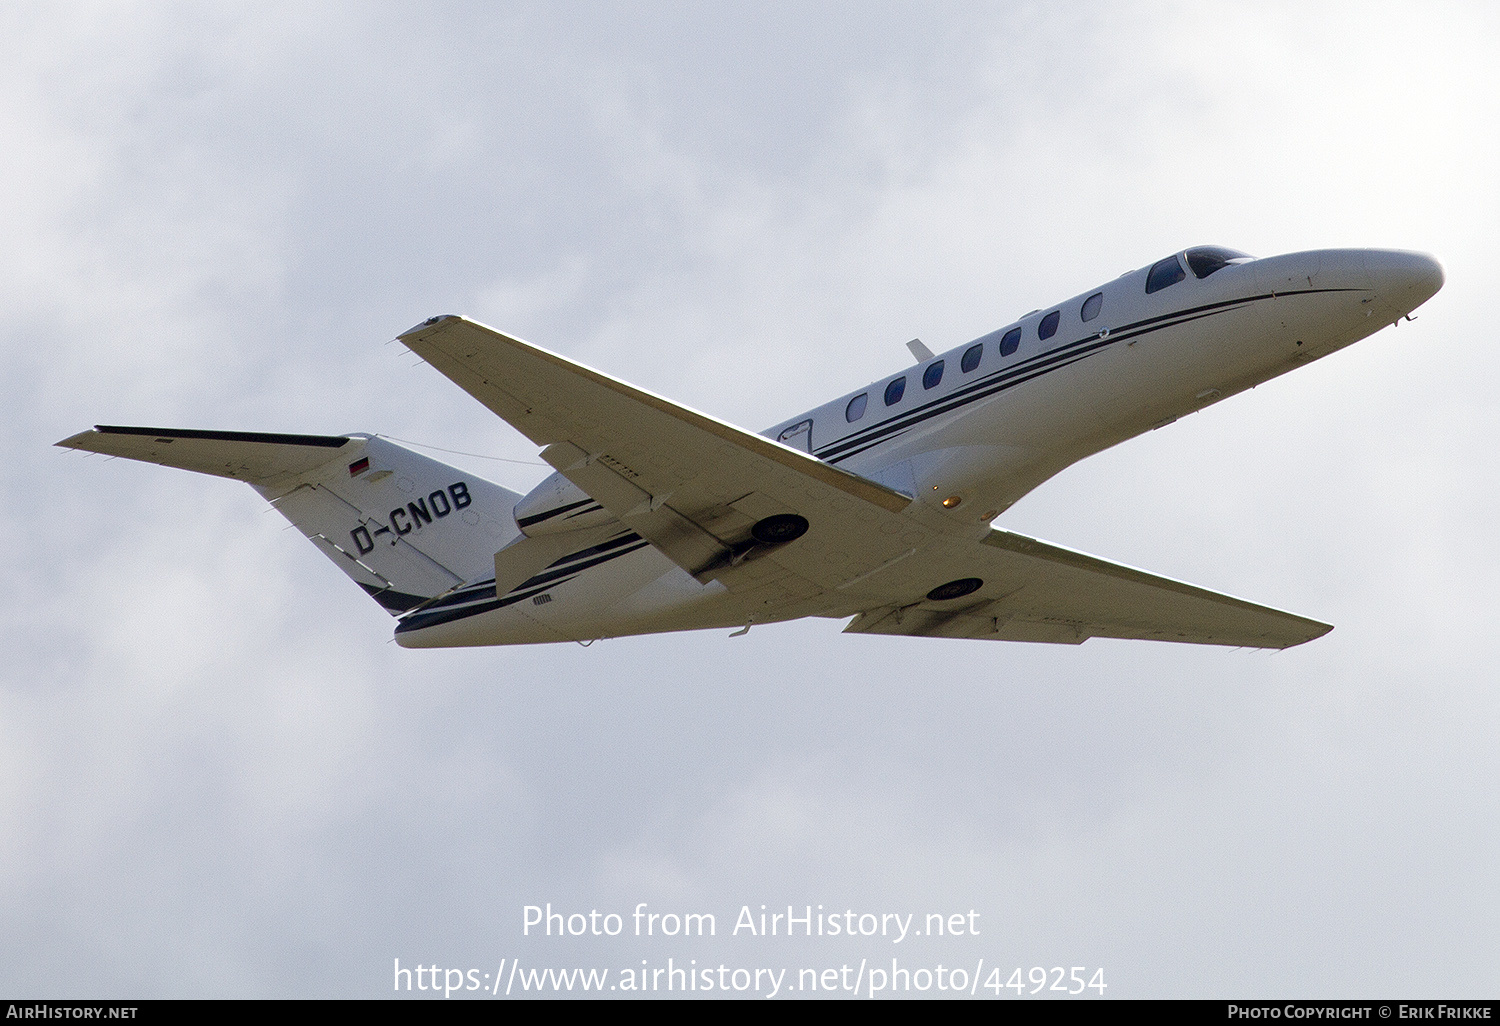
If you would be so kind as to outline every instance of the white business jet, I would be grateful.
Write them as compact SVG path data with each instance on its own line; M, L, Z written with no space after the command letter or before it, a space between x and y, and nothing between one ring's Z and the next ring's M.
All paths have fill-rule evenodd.
M1180 252L937 356L913 340L916 364L756 435L463 317L435 316L401 335L400 341L539 446L555 473L524 496L371 434L327 436L100 426L57 444L247 481L394 617L397 642L412 648L574 641L701 628L738 628L808 616L850 618L845 632L1076 644L1096 636L1284 649L1324 635L1331 626L992 527L992 520L1041 482L1081 459L1355 342L1408 315L1443 286L1442 267L1427 255L1387 250L1324 250L1257 259L1217 246Z

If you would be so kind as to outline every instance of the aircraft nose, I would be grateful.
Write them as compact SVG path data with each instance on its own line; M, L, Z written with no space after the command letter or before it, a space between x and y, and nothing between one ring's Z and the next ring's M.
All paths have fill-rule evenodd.
M1438 292L1446 281L1441 264L1428 254L1394 250L1364 250L1363 260L1368 288L1376 294L1382 303L1403 315L1411 312Z

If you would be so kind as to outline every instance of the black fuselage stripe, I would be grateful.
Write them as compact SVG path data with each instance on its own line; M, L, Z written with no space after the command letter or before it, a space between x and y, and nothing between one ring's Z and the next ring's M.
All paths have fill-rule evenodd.
M554 508L545 512L521 518L516 521L519 527L525 528L579 508L594 502L592 498L587 498Z
M854 437L843 440L814 455L830 463L837 463L883 442L892 434L902 432L931 418L983 399L1072 363L1093 352L1113 344L1117 340L1112 333L1109 338L1101 340L1094 336L1053 350L954 392L919 409L877 425ZM1082 347L1083 343L1092 342L1092 346Z
M648 547L650 543L635 537L640 543L614 552L609 552L582 563L552 572L545 572L527 580L502 598L493 597L493 584L490 588L490 596L486 599L479 595L470 595L480 601L457 608L423 610L400 621L396 629L398 633L416 630L495 610L536 595L568 582L587 570Z
M570 554L552 564L543 572L523 582L516 588L525 588L544 581L556 580L566 575L574 574L597 564L602 560L580 565L566 565L588 557L597 555L630 543L642 541L639 535L629 532L617 539ZM495 597L496 581L492 578L466 587L430 603L421 612L425 613L432 609L454 606Z
M641 541L640 543L620 551L606 553L589 560L553 570L544 571L519 585L518 589L531 587L538 584L555 582L562 578L569 578L583 571L610 561L619 557L648 546L649 542Z
M396 633L403 633L465 618L507 606L547 590L550 585L537 588L523 593L510 595L502 599L492 599L481 604L429 613L419 613L401 620L396 627Z
M430 603L419 612L425 612L434 609L458 605L494 596L495 590L495 583L492 579L445 596Z
M630 543L641 540L641 536L630 530L622 534L597 545L573 552L549 564L545 569L551 569L563 566L571 562L611 550Z
M982 384L977 383L914 412L905 419L890 424L887 430L868 435L859 446L833 457L823 454L819 456L832 465L886 442L891 431L903 432L934 417L942 415L974 402L979 401L1077 362L1120 341L1135 340L1161 328L1153 329L1123 333L1117 338L1114 332L1104 340L1093 336L1054 350L1025 364L1019 365L999 377L993 376ZM1219 311L1210 311L1182 318L1162 327L1172 327L1210 316Z
M1172 312L1125 325L1101 339L1097 333L1034 356L1012 367L999 370L912 411L899 415L830 444L814 455L832 465L863 452L918 424L1066 366L1118 342L1128 342L1167 328L1174 327L1266 299L1297 295L1352 291L1359 290L1338 288L1334 289L1307 289L1245 297Z
M1102 343L1101 347L1196 319L1204 315L1197 311L1245 303L1249 300L1236 300L1187 311L1183 311L1126 325L1112 332L1104 340L1096 333L1030 357L1008 368L1001 368L923 406L869 427L854 435L848 436L826 447L817 456L826 460L856 446L864 447L871 438L926 420L934 409L981 391L984 397L1002 389L993 387L1019 378L1029 380L1037 375L1030 373L1041 367L1050 369L1079 347L1094 342ZM1153 323L1168 320L1172 323L1161 323L1149 328Z
M877 447L920 423L943 415L961 407L990 397L1085 359L1105 346L1101 345L1084 351L1074 352L1046 367L1034 368L1027 374L1011 377L980 394L972 395L942 407L933 409L899 426L900 430L894 435L871 438L865 444L825 461L833 465Z
M382 588L363 582L356 582L384 608L395 613L403 612L423 603L426 599L422 596L396 591L389 587Z

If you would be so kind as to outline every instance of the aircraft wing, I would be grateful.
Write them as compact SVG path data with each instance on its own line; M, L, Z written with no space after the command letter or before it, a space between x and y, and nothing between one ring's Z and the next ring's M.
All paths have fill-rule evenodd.
M431 319L399 337L401 342L543 448L542 457L624 523L702 581L717 580L734 591L765 591L767 603L809 597L830 589L922 542L928 535L899 514L911 504L910 497L816 459L810 455L690 409L472 321L452 316ZM750 533L757 522L790 514L807 520L807 533L764 554Z
M846 628L846 632L1078 644L1093 636L1281 649L1310 641L1333 630L1330 625L1012 533L992 529L982 541L965 545L945 544L916 566L897 565L882 586L892 601L860 613ZM970 596L935 600L920 590L932 581L982 581ZM899 576L911 577L903 589Z
M866 633L1078 643L1090 637L1133 638L1284 649L1332 630L1324 624L1001 530L975 538L944 518L921 515L903 494L464 318L433 318L401 336L399 340L540 446L548 463L685 570L762 604L768 620L810 614L856 617L845 630ZM756 523L788 514L806 519L807 532L787 543L758 545L751 532Z

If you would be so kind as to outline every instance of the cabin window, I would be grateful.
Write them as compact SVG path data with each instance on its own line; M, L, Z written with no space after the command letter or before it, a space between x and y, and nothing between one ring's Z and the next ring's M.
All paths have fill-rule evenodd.
M945 365L943 360L937 360L926 368L923 375L923 385L924 389L930 389L938 385L941 381L943 374Z
M810 433L813 423L812 419L808 419L793 425L782 431L778 437L778 441L793 447L811 452Z
M846 420L851 423L861 418L865 411L868 399L868 393L861 393L850 400L846 408Z
M1081 320L1085 322L1092 320L1099 315L1102 307L1102 293L1096 293L1086 299L1081 308Z
M1197 278L1202 279L1227 266L1253 259L1250 255L1222 247L1198 247L1188 250L1185 254L1189 267Z
M884 393L884 402L886 406L893 406L903 398L906 380L903 376L891 381L887 386Z
M1019 345L1022 331L1020 326L1007 331L1000 341L999 350L1002 357L1007 357L1015 353Z
M1176 255L1160 260L1150 268L1145 289L1146 293L1150 294L1182 281L1186 276Z
M983 344L977 344L966 350L961 360L961 370L964 374L971 372L979 366L983 353Z
M1038 338L1044 340L1053 336L1057 331L1060 319L1060 311L1053 311L1042 318L1038 328Z

